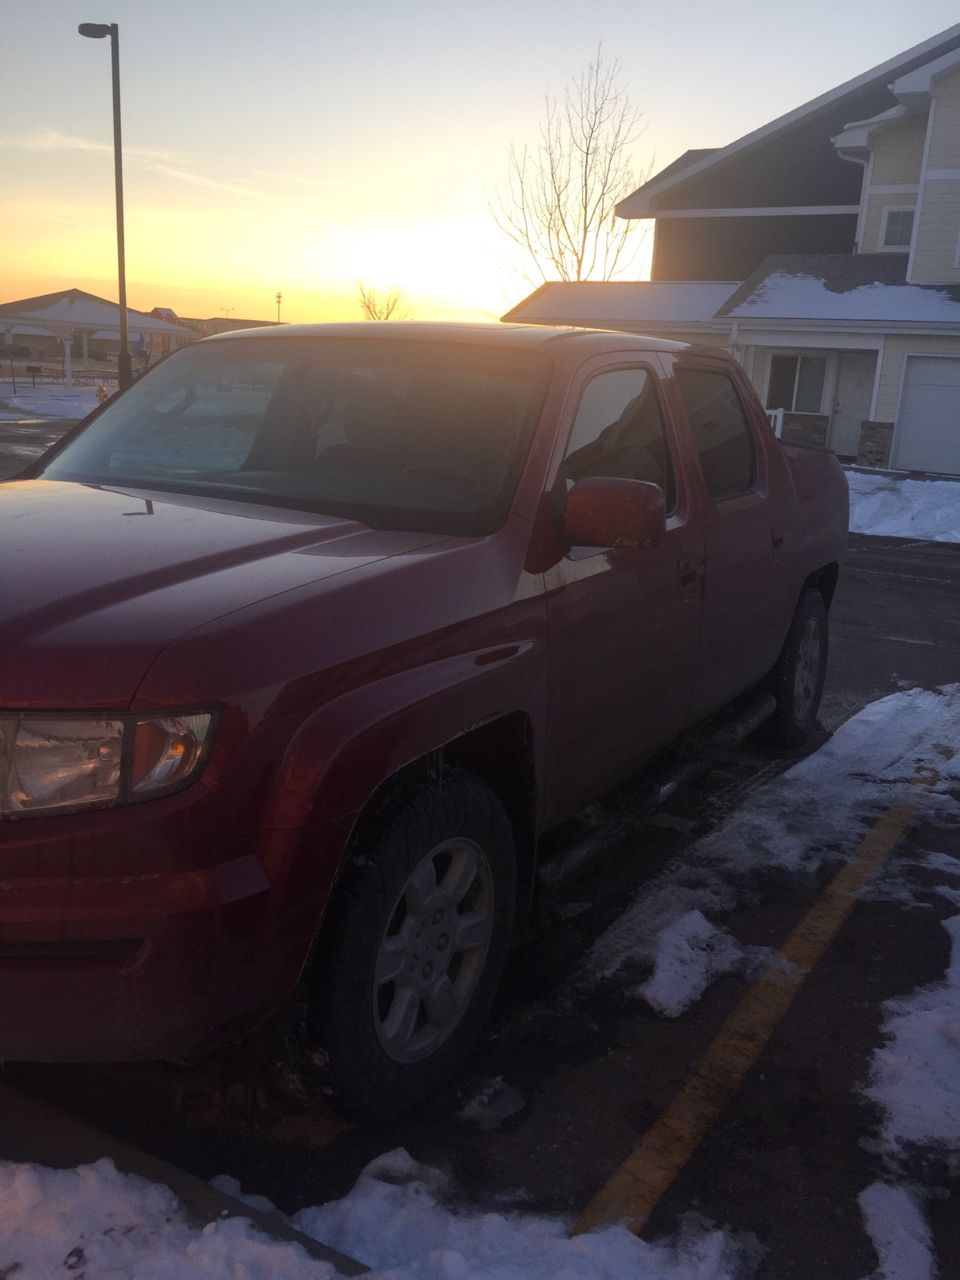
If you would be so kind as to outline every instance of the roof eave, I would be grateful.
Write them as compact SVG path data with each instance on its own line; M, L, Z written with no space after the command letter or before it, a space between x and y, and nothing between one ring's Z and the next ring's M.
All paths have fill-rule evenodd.
M741 335L747 330L788 330L873 333L879 335L893 333L926 333L960 338L960 317L956 322L942 321L911 321L894 318L888 319L823 319L794 317L770 318L761 318L753 316L733 316Z
M718 151L661 180L655 178L614 206L617 215L626 218L657 216L650 211L650 202L665 192L759 145L779 132L786 130L832 105L847 95L889 77L895 78L904 65L945 43L960 38L960 23L900 54L745 135Z

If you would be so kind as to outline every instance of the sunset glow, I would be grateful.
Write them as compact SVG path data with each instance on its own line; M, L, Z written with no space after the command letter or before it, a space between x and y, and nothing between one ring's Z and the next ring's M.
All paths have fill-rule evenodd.
M932 0L912 6L909 16L879 16L866 0L850 4L850 33L808 59L757 58L762 46L782 47L785 18L740 0L722 11L697 3L697 40L691 51L690 25L613 0L589 8L540 1L468 11L426 0L403 11L375 0L363 14L332 13L301 0L279 4L268 22L253 0L234 0L229 9L171 0L161 11L141 0L129 0L115 16L120 23L128 298L133 308L171 307L180 315L273 318L279 289L284 321L358 319L357 282L381 291L402 290L402 311L413 318L494 320L539 283L536 273L498 229L491 214L511 141L535 143L546 93L559 94L601 43L622 65L626 84L648 125L635 150L636 171L661 167L686 148L721 144L953 21L953 4ZM79 39L77 22L105 16L81 0L37 0L6 17L0 142L4 171L2 298L8 300L73 287L116 298L116 254L108 42ZM719 100L698 66L720 56L729 71ZM731 38L737 18L751 14L750 47ZM645 275L649 245L628 275ZM853 12L872 15L869 33ZM808 9L832 10L825 0L813 0Z

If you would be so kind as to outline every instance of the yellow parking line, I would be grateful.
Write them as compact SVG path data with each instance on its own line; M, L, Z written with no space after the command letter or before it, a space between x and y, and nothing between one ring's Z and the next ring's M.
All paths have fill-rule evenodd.
M882 867L905 834L918 807L905 803L891 807L867 834L848 863L835 876L791 934L762 977L753 984L693 1068L688 1079L638 1145L588 1205L574 1228L575 1234L620 1221L639 1234L654 1207L697 1148L756 1061L811 970L817 964L852 909L858 895ZM941 776L929 766L922 766L911 781L915 785L933 785Z

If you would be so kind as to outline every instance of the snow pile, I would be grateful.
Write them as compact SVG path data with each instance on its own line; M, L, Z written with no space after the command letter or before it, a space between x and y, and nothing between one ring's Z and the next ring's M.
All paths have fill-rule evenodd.
M936 1280L937 1270L933 1257L931 1234L920 1206L907 1188L880 1183L875 1183L860 1193L858 1200L865 1226L880 1260L879 1270L875 1274L875 1280Z
M713 924L697 909L681 914L658 934L654 974L638 991L652 1008L669 1017L676 1017L686 1010L714 980L724 975L736 973L748 978L756 977L772 955L771 948L743 946L727 931Z
M960 482L910 479L881 474L870 474L847 470L850 498L850 531L856 533L931 541L960 542Z
M960 1172L960 915L943 922L951 938L951 956L944 982L925 987L906 997L885 1002L884 1045L874 1052L866 1096L882 1108L881 1142L889 1155L900 1156L911 1143L944 1150Z
M751 880L771 867L812 874L824 861L848 858L872 822L891 804L917 798L911 782L921 761L933 762L944 777L937 786L924 792L924 806L929 813L957 814L959 808L946 789L959 781L956 762L948 766L937 746L960 741L960 684L935 692L916 689L891 695L870 705L840 727L831 739L817 752L753 793L748 803L708 835L685 850L682 863L670 866L643 887L634 902L593 945L576 980L590 986L638 963L659 964L658 989L684 986L684 974L669 975L670 957L682 967L687 958L683 947L659 942L665 930L682 928L678 920L694 911L717 917L733 909Z
M110 1160L72 1170L51 1170L32 1165L0 1164L0 1275L32 1280L53 1276L83 1275L86 1280L127 1277L133 1280L210 1280L214 1277L282 1278L286 1280L332 1280L333 1268L313 1261L299 1246L272 1242L259 1235L246 1220L228 1219L198 1230L185 1220L176 1197L167 1188L118 1172Z
M390 1270L373 1273L382 1280L605 1280L718 1280L735 1275L740 1248L720 1232L691 1231L675 1246L644 1243L619 1226L570 1239L561 1220L514 1214L456 1214L443 1207L423 1178L423 1170L402 1150L373 1161L345 1200L297 1214L295 1226L342 1250L360 1255L368 1264Z
M373 1280L734 1280L744 1248L718 1231L689 1228L675 1245L645 1243L618 1226L570 1239L563 1221L519 1214L452 1213L437 1200L443 1176L417 1165L404 1151L395 1151L371 1163L345 1199L302 1211L292 1220L296 1228L373 1266ZM104 1160L69 1172L0 1163L0 1275L26 1280L73 1273L88 1280L312 1280L332 1280L337 1274L329 1265L313 1260L297 1245L269 1241L244 1220L227 1219L200 1229L189 1225L169 1190L117 1171L111 1162ZM222 1178L233 1192L237 1184Z

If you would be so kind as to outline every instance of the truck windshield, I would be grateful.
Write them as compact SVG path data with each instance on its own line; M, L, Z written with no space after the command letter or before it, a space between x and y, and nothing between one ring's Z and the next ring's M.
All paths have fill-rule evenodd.
M277 337L221 340L184 349L143 377L96 418L42 469L44 478L212 496L354 518L376 527L477 534L494 530L506 515L546 388L550 362L540 353L475 344L398 339Z

